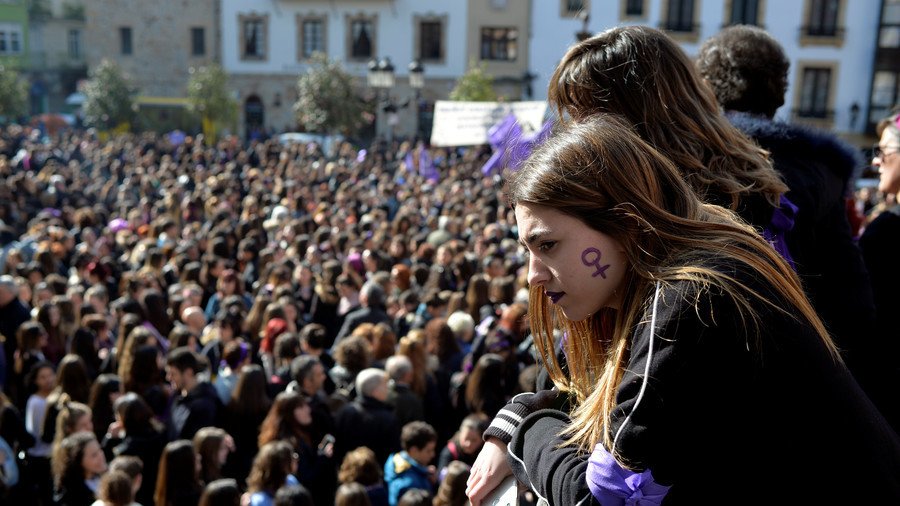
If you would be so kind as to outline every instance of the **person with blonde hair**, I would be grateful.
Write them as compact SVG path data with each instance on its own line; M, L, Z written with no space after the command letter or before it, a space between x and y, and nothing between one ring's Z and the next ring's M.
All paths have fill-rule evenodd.
M529 313L535 345L556 387L573 405L568 412L551 409L556 391L520 396L513 403L521 422L502 424L503 411L489 428L511 432L508 461L484 449L474 464L467 491L473 505L478 506L505 465L550 504L613 504L640 499L648 504L686 504L740 493L744 502L896 502L900 496L900 442L850 374L790 265L752 228L727 209L702 202L673 163L632 131L630 125L614 115L596 115L570 123L542 146L507 183L509 205L514 209L521 243L528 253ZM567 371L562 371L556 352L561 347L567 358ZM785 487L787 481L811 486Z

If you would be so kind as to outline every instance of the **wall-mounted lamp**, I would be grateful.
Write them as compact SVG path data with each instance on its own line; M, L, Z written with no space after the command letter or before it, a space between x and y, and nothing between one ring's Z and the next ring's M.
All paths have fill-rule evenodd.
M858 103L854 102L850 107L850 130L854 130L861 109Z

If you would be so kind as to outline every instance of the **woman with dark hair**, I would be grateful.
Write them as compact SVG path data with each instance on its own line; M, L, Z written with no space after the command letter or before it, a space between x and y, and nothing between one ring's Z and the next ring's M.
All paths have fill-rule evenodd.
M465 402L469 412L484 415L493 418L508 400L506 394L505 377L505 361L501 356L491 353L480 356L466 381L465 396Z
M60 328L61 318L59 308L51 302L45 302L40 304L36 315L35 320L43 326L48 335L47 343L42 351L49 361L57 365L65 354L67 339Z
M250 506L272 506L274 502L274 497L279 489L284 486L298 485L297 479L293 475L295 471L299 458L286 441L274 441L261 446L259 453L254 460L251 472L247 482L250 499Z
M97 377L101 365L101 361L98 355L98 344L96 334L90 330L85 328L78 328L74 333L68 347L70 353L77 355L82 358L85 364L88 376L92 380Z
M241 502L241 491L237 483L234 479L226 478L228 479L219 479L208 483L205 488L200 498L199 506L239 506Z
M162 374L160 370L160 353L157 347L152 345L139 346L134 353L130 368L127 374L125 384L125 391L134 392L141 396L151 408L157 418L162 418L166 413L169 396L162 381Z
M852 377L789 264L760 234L726 208L704 203L686 182L680 169L613 115L599 115L571 124L540 147L508 183L509 204L514 210L521 240L529 255L529 315L536 348L558 390L520 396L502 411L486 433L488 441L474 464L468 493L477 506L508 461L519 478L552 504L611 503L639 500L689 505L705 498L741 494L741 502L812 502L900 502L900 441ZM792 489L777 485L785 480L826 485ZM560 399L572 402L568 413L551 409ZM567 359L564 373L556 356L561 347ZM498 452L502 436L509 443L508 452ZM833 466L834 461L853 462L853 466ZM833 445L834 434L841 434L841 445Z
M197 459L191 440L177 440L167 444L160 458L154 498L155 506L195 506L198 502L202 491L201 486L197 473Z
M75 401L81 403L88 403L91 382L87 375L85 365L80 357L71 354L65 356L60 363L56 373L56 386L51 394L47 398L47 412L44 418L41 433L41 440L47 443L54 441L56 430L56 419L65 402Z
M55 449L53 454L54 504L62 506L89 506L95 501L101 475L107 470L107 464L103 451L92 432L85 431L75 433L63 439Z
M115 421L113 406L116 401L122 394L121 383L117 375L111 374L103 374L98 376L91 388L88 406L91 408L94 432L98 439L102 441L103 438L109 425Z
M335 481L334 465L331 460L330 449L319 451L312 446L310 431L312 423L311 407L302 394L291 391L279 393L260 428L258 443L260 448L274 441L286 441L300 457L294 473L302 484L308 488L318 503L333 493Z
M130 378L134 375L128 374L133 366L134 355L137 349L142 346L147 345L158 347L158 343L157 339L150 330L142 326L138 325L130 331L124 339L120 338L120 342L124 344L117 349L118 361L118 375L123 380L123 384L126 391L132 391Z
M195 435L192 441L200 462L200 480L204 483L210 483L223 477L222 469L228 459L229 455L235 448L235 442L225 430L215 427L206 427L199 430Z
M259 448L257 441L260 434L260 427L267 415L272 404L267 392L266 376L261 367L257 365L249 365L242 369L235 388L225 410L224 427L234 439L235 450L226 467L225 474L242 482L246 479L251 467L253 458Z
M153 412L147 403L135 393L129 392L120 397L114 404L115 422L111 424L103 441L103 447L109 457L131 456L140 458L145 464L141 486L136 495L136 500L141 504L152 504L158 469L157 465L165 443L162 427L153 417Z
M14 389L16 396L17 407L23 408L29 396L32 392L28 391L25 380L34 365L46 359L41 349L47 345L48 334L40 323L33 321L27 321L20 325L16 333L18 347L15 353L13 365L15 385Z
M168 314L166 298L164 294L158 290L154 289L149 289L144 291L141 297L141 303L146 319L144 324L152 327L151 332L155 331L156 338L168 336L174 326L171 319Z

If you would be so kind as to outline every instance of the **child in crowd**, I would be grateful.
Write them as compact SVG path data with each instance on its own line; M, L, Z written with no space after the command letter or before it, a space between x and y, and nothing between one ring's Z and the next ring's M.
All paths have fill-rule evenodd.
M460 461L470 466L473 464L483 444L482 436L488 425L489 421L484 414L473 414L466 417L462 422L458 431L441 451L438 462L439 476L443 477L450 463L454 461Z
M406 424L401 431L401 443L403 451L393 454L386 461L384 471L385 481L388 487L389 505L395 506L399 503L400 497L409 489L423 489L431 493L437 480L436 469L430 464L434 457L437 438L436 432L432 426L424 422L417 421Z

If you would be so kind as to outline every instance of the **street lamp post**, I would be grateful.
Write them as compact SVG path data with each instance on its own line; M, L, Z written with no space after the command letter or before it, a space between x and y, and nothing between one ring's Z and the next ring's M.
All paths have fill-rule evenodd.
M419 104L421 91L425 84L424 73L424 68L420 61L416 59L411 62L408 67L409 75L409 85L415 92L413 112L415 116L415 134L419 135L419 116L420 108Z
M389 57L385 57L379 60L374 58L368 62L367 85L376 90L376 118L379 109L387 113L386 120L388 127L389 140L393 140L394 127L399 123L398 110L410 104L409 100L400 105L394 103L390 95L390 91L395 85L395 69ZM414 60L408 65L409 75L409 85L415 92L416 131L418 131L418 103L420 96L420 92L425 83L424 76L424 68L419 60Z
M368 86L376 90L376 132L378 123L377 120L380 103L383 99L381 95L382 90L390 90L395 85L394 72L394 67L389 57L385 57L380 60L374 58L368 62L367 82ZM389 102L389 91L385 92Z

